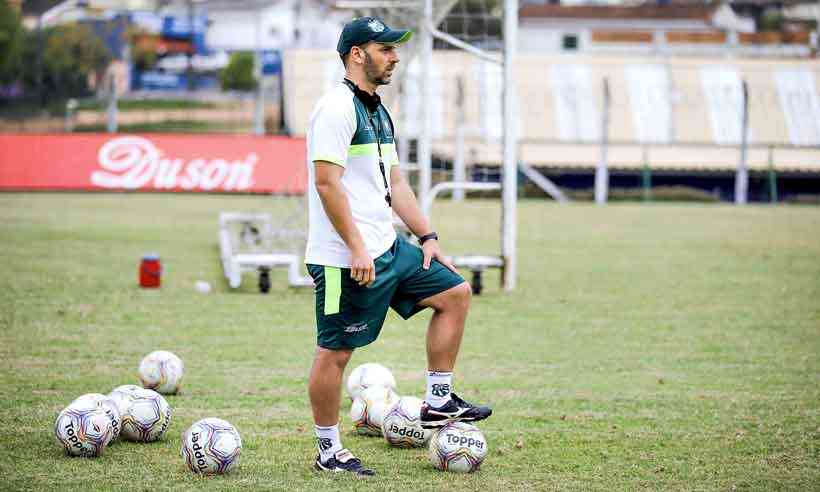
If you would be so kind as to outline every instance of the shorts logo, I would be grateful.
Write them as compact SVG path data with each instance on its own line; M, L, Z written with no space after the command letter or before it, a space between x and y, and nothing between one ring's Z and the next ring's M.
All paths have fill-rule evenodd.
M347 333L356 333L365 331L368 329L368 325L365 321L360 323L355 323L346 327L344 330Z
M317 438L317 443L320 450L321 451L325 451L331 448L332 446L332 442L330 438Z
M447 396L450 392L450 384L433 384L431 391L434 396L441 397Z

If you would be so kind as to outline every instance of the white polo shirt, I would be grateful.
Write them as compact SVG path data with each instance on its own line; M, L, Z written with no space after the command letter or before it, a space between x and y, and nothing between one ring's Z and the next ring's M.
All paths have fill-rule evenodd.
M386 190L379 164L377 137L380 143L386 178L389 186L391 166L399 163L390 118L383 105L372 114L344 83L340 83L320 98L310 117L307 133L307 148L309 227L305 258L305 263L348 268L351 263L351 251L337 232L326 213L315 186L315 161L324 161L345 167L341 182L349 203L354 221L361 234L368 252L373 259L387 252L397 237L392 222L392 211L385 199Z

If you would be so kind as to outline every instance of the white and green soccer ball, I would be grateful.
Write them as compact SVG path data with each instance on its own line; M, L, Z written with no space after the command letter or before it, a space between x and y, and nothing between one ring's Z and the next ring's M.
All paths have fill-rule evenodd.
M184 365L181 359L172 352L160 350L152 352L143 358L139 366L138 372L140 380L144 388L154 390L162 394L175 394L179 391L184 373Z
M88 393L81 396L74 400L74 403L86 401L92 402L102 408L111 421L112 427L114 432L113 441L119 437L121 429L121 416L118 405L114 400L107 396L99 393Z
M390 408L399 401L399 397L391 388L382 386L372 386L363 390L353 401L350 411L350 416L357 433L362 435L381 436L383 418Z
M385 439L390 445L403 448L420 447L426 445L432 433L431 429L424 429L421 425L420 413L422 405L422 400L412 396L402 396L397 403L387 410L383 418L382 427L382 433Z
M138 389L125 397L125 411L122 415L121 434L127 440L138 442L149 442L156 441L162 438L171 422L172 409L163 396L153 390L145 389Z
M91 401L74 401L60 413L54 424L55 437L67 455L85 457L96 457L102 454L104 449L114 437L114 430L110 418L101 406Z
M476 427L464 422L451 422L442 427L431 436L428 447L428 456L432 465L439 470L461 473L469 473L478 470L487 455L488 445L483 433Z
M208 475L229 473L238 463L242 448L241 438L236 428L227 421L216 418L207 418L198 421L182 434L182 441L181 454L189 470L195 473Z
M349 375L346 382L346 387L349 397L353 400L366 388L374 386L381 386L389 388L396 392L397 388L396 381L390 370L381 364L375 363L366 363L356 367Z

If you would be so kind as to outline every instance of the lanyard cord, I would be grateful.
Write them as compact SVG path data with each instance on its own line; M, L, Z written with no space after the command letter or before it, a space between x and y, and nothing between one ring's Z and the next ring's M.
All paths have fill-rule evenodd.
M363 104L367 112L369 122L374 130L379 160L379 166L385 189L385 200L390 208L392 205L392 200L386 176L385 166L383 160L380 143L380 126L375 125L373 119L371 112L371 107L374 107L374 111L378 116L378 108L380 104L380 100L377 95L371 95L357 87L355 83L346 78L343 81L354 94ZM379 117L379 122L381 125L381 117Z
M377 148L378 153L379 167L382 176L385 189L385 200L389 207L392 207L392 200L386 176L385 166L383 160L380 142L380 126L375 125L372 116L368 108L368 118L371 125L374 129ZM381 125L381 119L379 116L379 122Z

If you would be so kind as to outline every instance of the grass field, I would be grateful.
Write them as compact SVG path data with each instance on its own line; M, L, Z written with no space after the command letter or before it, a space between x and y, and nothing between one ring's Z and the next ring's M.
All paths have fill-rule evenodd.
M1 194L0 199L0 363L1 489L90 490L327 490L819 490L820 481L820 208L722 205L558 205L540 201L522 201L519 210L519 286L513 295L500 292L497 273L486 275L487 293L474 299L455 380L456 393L495 406L495 416L481 424L491 450L480 473L467 476L440 473L429 467L424 450L391 449L381 439L352 436L345 402L342 410L344 443L380 473L373 481L315 475L310 467L315 451L305 384L315 341L311 291L283 288L284 272L276 272L271 295L258 294L251 276L239 292L228 292L217 257L217 213L221 210L271 210L278 201L263 197L109 194ZM57 412L82 392L107 392L121 384L136 382L136 368L142 356L155 349L173 350L186 362L184 394L168 397L175 417L163 441L151 444L113 443L98 460L67 459L54 441L52 427ZM245 444L239 468L231 476L203 479L186 472L179 456L180 434L195 420L208 416L223 417L238 426ZM377 360L394 370L401 394L424 395L424 331L428 314L406 322L391 314L379 341L355 354L351 366ZM497 252L497 201L437 205L435 219L446 252ZM160 252L165 269L161 291L142 291L136 286L138 262L145 252ZM193 289L195 280L210 281L216 291L206 296Z

